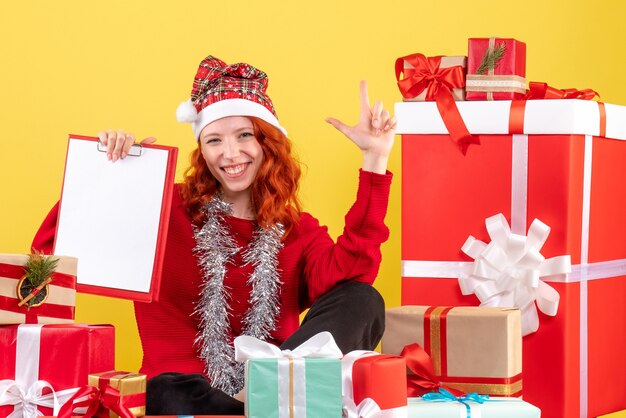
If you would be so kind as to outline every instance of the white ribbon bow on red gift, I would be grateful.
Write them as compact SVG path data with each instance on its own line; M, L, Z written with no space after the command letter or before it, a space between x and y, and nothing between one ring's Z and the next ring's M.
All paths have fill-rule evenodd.
M2 380L0 383L0 405L14 405L14 411L6 417L9 418L32 418L43 415L38 410L38 406L53 408L53 414L57 415L61 406L75 393L77 389L71 389L55 392L52 386L47 381L35 381L27 390L13 380ZM44 388L51 389L50 393L43 395L42 393Z
M382 418L382 413L380 408L374 400L370 398L365 398L360 402L358 406L355 404L354 399L344 396L343 401L342 418Z
M559 293L541 279L550 276L571 273L571 261L569 255L559 256L546 259L539 253L550 232L550 227L535 218L525 236L512 233L504 215L500 214L486 219L486 226L491 242L488 244L469 236L461 250L474 259L471 275L459 275L460 291L465 295L474 293L481 302L480 306L493 307L519 307L522 315L522 334L527 335L537 330L539 325L537 308L546 315L555 316L558 309Z
M60 408L79 388L73 388L55 392L52 386L46 381L38 380L40 361L40 338L42 325L20 325L17 332L15 380L6 379L0 381L0 405L14 405L14 410L6 418L35 418L43 414L38 410L39 406L53 408L53 414L57 415ZM44 388L48 388L51 392L44 395L42 393Z

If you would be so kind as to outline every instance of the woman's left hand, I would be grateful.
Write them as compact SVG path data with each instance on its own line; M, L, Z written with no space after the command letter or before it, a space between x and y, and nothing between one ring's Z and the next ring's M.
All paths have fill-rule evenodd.
M366 80L360 82L360 115L359 122L354 126L349 126L334 118L327 118L326 121L341 132L359 147L363 154L363 169L382 174L386 173L387 163L394 141L395 129L397 121L395 117L390 117L389 111L383 109L381 101L376 101L372 107L370 107Z

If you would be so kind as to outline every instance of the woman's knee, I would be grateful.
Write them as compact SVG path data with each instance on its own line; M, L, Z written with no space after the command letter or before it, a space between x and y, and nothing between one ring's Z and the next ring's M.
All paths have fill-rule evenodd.
M368 317L384 321L385 309L385 304L382 295L372 286L366 283L356 282L346 282L333 289L332 293L336 292L337 302L341 304L342 310L346 315L356 317Z

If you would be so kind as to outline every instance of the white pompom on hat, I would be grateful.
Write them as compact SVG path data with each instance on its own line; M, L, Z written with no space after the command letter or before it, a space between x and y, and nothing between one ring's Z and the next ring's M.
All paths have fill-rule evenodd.
M196 121L198 116L198 112L193 104L190 100L186 100L179 105L176 111L177 120L182 123L192 123Z
M271 100L266 93L268 78L265 73L248 64L240 63L229 65L212 56L208 56L200 64L194 80L190 99L181 103L178 107L176 113L178 122L191 123L197 141L204 126L214 121L229 116L254 116L266 121L280 130L286 135L286 131L279 123Z

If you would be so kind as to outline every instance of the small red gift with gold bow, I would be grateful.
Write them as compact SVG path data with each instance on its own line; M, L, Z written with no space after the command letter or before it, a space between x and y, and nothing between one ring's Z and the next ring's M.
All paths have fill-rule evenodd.
M145 416L146 394L147 376L143 374L118 371L111 371L88 375L88 386L81 387L76 394L64 404L58 415L59 418L70 418L75 408L87 408L84 418L94 417L99 418L130 418L141 417Z

